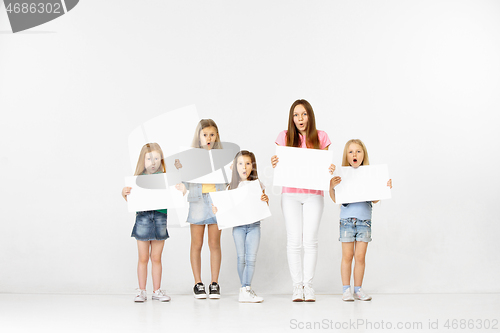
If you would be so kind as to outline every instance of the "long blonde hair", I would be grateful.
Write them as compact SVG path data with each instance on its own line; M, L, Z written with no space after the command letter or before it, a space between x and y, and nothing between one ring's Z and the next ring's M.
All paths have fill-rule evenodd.
M143 174L145 170L145 157L146 155L155 151L159 153L161 156L161 164L162 168L161 169L164 174L166 171L166 169L164 160L164 156L161 147L156 143L147 143L142 147L134 175L137 176Z
M365 145L361 140L357 139L351 139L345 144L342 161L342 166L350 166L350 165L347 158L348 150L350 144L357 144L361 146L364 152L364 157L362 162L361 165L369 165L369 162L368 153Z
M213 149L222 149L222 145L220 139L218 128L215 122L211 119L202 119L198 124L195 131L194 137L192 143L192 147L195 148L203 148L201 147L200 136L200 132L205 128L209 127L213 127L216 129L217 135L216 139L212 148Z

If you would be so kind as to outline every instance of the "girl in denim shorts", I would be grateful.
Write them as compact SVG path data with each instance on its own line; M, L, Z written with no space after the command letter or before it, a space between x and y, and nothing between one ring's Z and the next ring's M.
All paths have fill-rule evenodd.
M339 240L342 244L341 276L343 285L343 295L342 299L345 301L354 301L354 299L365 301L373 299L361 289L365 268L365 258L368 242L371 242L371 222L372 204L377 203L378 201L372 201L349 203L341 205L340 222L340 236ZM349 166L356 168L362 165L369 165L368 153L364 144L361 140L353 139L347 142L344 149L342 162L342 166ZM335 203L335 188L341 181L341 177L337 176L331 179L330 184L330 196ZM352 261L355 257L354 276L354 297L350 287L351 271ZM390 178L387 184L392 190L392 181Z
M151 299L162 301L169 301L170 297L166 295L164 291L160 289L162 272L162 267L161 258L165 240L169 237L167 230L167 209L160 209L160 210L136 212L136 219L131 236L136 238L138 249L138 265L137 270L139 286L139 292L135 298L135 302L145 302L147 299L146 287L147 275L147 268L150 257L152 264L152 275L154 291ZM134 175L147 175L161 173L165 172L164 156L160 146L156 143L148 143L142 147L136 169ZM132 187L124 187L122 191L122 195L126 201L128 196L131 193Z
M260 221L252 223L233 227L233 236L237 253L237 267L241 285L239 292L239 302L246 303L258 303L263 302L263 298L256 295L252 289L251 284L254 272L256 257L260 241ZM229 190L243 187L247 185L252 181L259 181L263 193L259 199L268 203L268 197L264 192L265 187L258 179L257 169L255 155L251 152L244 150L237 153L232 164L232 177L231 182L228 187ZM212 206L213 213L217 213L217 208Z
M208 243L210 250L210 261L212 282L209 287L208 297L212 299L220 299L220 288L218 283L221 261L221 249L220 244L221 232L218 228L215 215L212 211L212 202L209 193L224 190L227 184L204 184L183 182L176 185L177 189L183 192L184 196L189 191L188 197L189 207L187 222L190 223L191 239L190 259L195 283L193 290L194 297L198 299L204 299L208 296L201 278L201 252L204 238L205 226L208 234ZM199 123L196 129L192 144L192 148L203 148L208 150L215 149L221 149L222 147L218 130L216 123L211 119L202 119ZM179 160L176 166L178 169L183 167Z

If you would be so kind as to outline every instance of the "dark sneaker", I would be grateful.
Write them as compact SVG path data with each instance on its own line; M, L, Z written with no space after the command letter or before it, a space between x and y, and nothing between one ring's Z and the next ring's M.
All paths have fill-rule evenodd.
M205 288L203 283L197 283L194 287L193 289L194 297L198 299L205 299L206 297L206 293Z
M218 283L216 282L212 282L212 283L209 287L209 298L214 299L219 299L220 297L220 287Z

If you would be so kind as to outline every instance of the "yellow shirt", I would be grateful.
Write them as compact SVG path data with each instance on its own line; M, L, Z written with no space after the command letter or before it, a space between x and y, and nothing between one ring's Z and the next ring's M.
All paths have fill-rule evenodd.
M216 188L215 184L202 184L202 193L216 192Z

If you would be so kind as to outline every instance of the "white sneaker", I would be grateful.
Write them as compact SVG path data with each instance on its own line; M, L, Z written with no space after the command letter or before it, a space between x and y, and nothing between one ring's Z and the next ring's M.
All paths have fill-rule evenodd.
M304 298L305 302L315 302L315 293L313 288L309 286L305 285L303 291L304 289Z
M170 296L166 295L165 291L160 289L159 289L155 291L154 292L152 296L153 301L154 300L158 300L162 302L167 302L171 300Z
M134 300L134 302L145 302L147 299L147 295L146 290L136 289L139 290L139 291Z
M293 302L300 302L304 301L304 291L303 286L294 286L293 295L293 299L292 297Z
M239 291L239 299L238 297L239 302L246 302L246 301L249 297L246 287L241 287Z
M361 289L357 290L359 291L354 293L354 298L358 300L365 301L369 301L373 298L372 297L368 295L360 288Z
M248 287L244 287L240 288L239 297L239 302L246 303L259 303L263 302L263 298L256 295L254 291L252 290L250 286L246 286Z
M351 287L347 288L345 292L343 294L342 299L343 301L347 301L349 302L354 301L354 298L350 288Z

